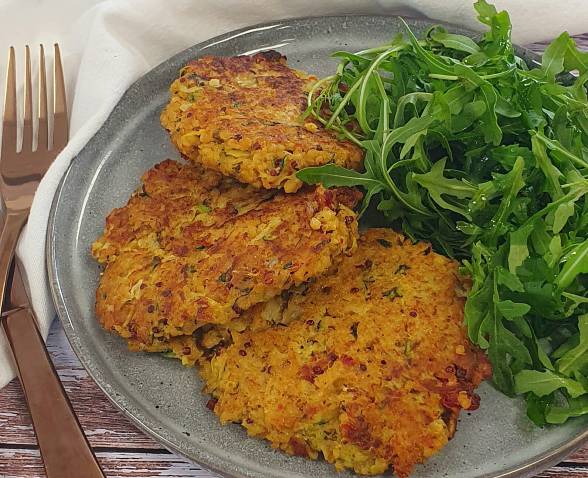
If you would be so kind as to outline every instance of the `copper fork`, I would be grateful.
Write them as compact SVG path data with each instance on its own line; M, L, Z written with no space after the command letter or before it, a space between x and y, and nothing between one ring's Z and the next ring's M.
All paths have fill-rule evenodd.
M46 74L44 49L40 47L39 68L37 148L33 151L33 111L31 62L29 46L25 50L23 137L22 148L18 152L17 143L17 98L14 48L10 48L7 75L7 82L0 154L0 191L5 207L4 221L0 235L0 309L2 313L2 323L11 347L48 478L100 478L104 477L53 366L39 332L17 267L13 265L13 257L19 234L27 221L34 194L46 171L68 141L68 122L64 80L59 46L55 43L54 52L53 134L49 142ZM11 284L11 291L7 291L7 279Z

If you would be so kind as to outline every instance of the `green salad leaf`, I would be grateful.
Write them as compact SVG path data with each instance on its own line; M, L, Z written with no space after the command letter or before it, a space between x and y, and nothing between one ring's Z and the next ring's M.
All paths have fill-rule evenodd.
M340 62L334 74L318 82L309 94L307 115L365 149L364 172L351 171L332 164L300 171L297 176L306 183L334 186L358 186L365 191L362 215L363 223L393 226L414 240L430 240L436 251L462 261L462 272L470 276L472 284L464 310L469 339L487 351L493 366L494 385L509 396L523 395L527 401L529 417L537 424L561 423L570 418L588 414L588 200L588 53L579 51L573 39L564 32L545 50L541 62L530 66L518 56L512 44L510 16L483 0L477 0L473 6L487 30L477 41L436 26L419 38L407 27L386 44L356 53L340 51L333 54Z

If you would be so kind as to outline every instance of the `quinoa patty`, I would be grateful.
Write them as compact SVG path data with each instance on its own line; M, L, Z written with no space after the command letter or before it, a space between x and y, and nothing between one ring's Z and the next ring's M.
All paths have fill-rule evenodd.
M362 164L362 150L350 141L338 139L335 133L325 130L320 123L302 116L307 106L307 93L318 79L287 66L286 58L273 50L249 56L225 57L205 56L183 67L179 78L171 86L171 99L161 115L161 123L169 131L173 143L187 159L259 188L282 188L287 192L295 192L303 183L294 176L297 171L305 167L334 163L347 168L360 169Z
M332 190L305 188L292 196L276 191L260 191L195 165L166 160L145 173L142 186L131 198L126 206L115 210L108 216L104 234L91 246L94 257L105 266L96 295L96 313L103 327L128 339L133 348L158 350L170 338L194 333L197 328L209 324L226 324L254 305L268 300L287 289L324 273L344 254L352 252L356 246L357 228L356 214L351 210L360 198L358 191L345 188Z
M233 345L219 349L210 362L204 362L200 370L208 391L214 398L209 405L223 422L240 422L251 436L267 438L274 447L295 455L316 459L320 453L339 470L349 468L360 474L379 474L392 467L398 476L406 477L414 466L439 451L454 434L460 409L476 409L480 400L474 391L481 381L491 375L490 365L483 354L469 342L463 322L464 307L463 288L456 262L432 252L429 244L413 244L402 236L387 229L370 229L361 236L356 254L343 259L336 271L286 298L280 314L287 325L233 334Z

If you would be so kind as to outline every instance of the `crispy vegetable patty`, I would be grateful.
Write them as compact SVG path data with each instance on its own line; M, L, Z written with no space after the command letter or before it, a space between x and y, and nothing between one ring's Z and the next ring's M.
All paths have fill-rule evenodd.
M413 244L402 236L386 229L371 229L361 236L357 253L343 260L334 273L286 297L277 312L288 325L233 334L233 345L218 350L212 361L202 364L201 374L214 398L209 405L223 422L240 422L251 435L268 439L273 446L295 455L316 458L320 453L339 470L349 468L360 474L379 474L392 467L400 477L406 477L414 466L440 450L454 434L459 410L478 408L479 398L473 391L492 372L485 356L470 344L463 323L463 286L458 275L457 263L432 252L428 243Z
M250 56L226 57L205 56L182 68L181 75L171 86L171 100L161 115L161 123L170 133L172 141L183 155L190 160L259 188L282 188L287 192L294 192L303 185L294 175L299 169L331 163L358 170L362 162L362 150L351 142L337 139L335 132L325 130L320 123L302 117L307 105L307 94L317 78L287 67L286 58L274 51L269 51Z
M332 190L308 188L291 195L258 190L194 165L167 160L145 173L142 186L123 208L115 209L107 218L105 232L91 247L96 260L106 265L96 295L96 311L102 325L128 339L132 348L156 351L168 350L168 338L190 335L203 325L226 324L254 305L268 300L287 289L324 273L344 254L352 252L356 246L357 228L356 215L351 209L361 197L357 191L344 188Z

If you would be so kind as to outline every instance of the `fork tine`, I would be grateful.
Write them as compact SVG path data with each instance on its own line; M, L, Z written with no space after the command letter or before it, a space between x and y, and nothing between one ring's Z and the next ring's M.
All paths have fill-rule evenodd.
M38 115L38 140L37 151L46 151L48 148L48 130L47 107L47 94L46 81L45 58L43 45L40 45L39 66L39 92Z
M33 133L32 110L32 82L31 67L30 50L28 44L25 47L25 68L24 91L24 110L23 133L23 139L21 151L24 152L28 152L32 151L32 137Z
M8 153L15 153L17 150L17 109L16 86L15 55L14 47L10 47L9 52L9 58L7 72L5 102L3 120L3 127L2 144L0 156L4 156Z
M54 107L53 136L53 145L52 149L59 151L64 148L68 140L69 133L67 111L67 106L65 92L65 85L62 65L60 51L58 44L54 44Z

